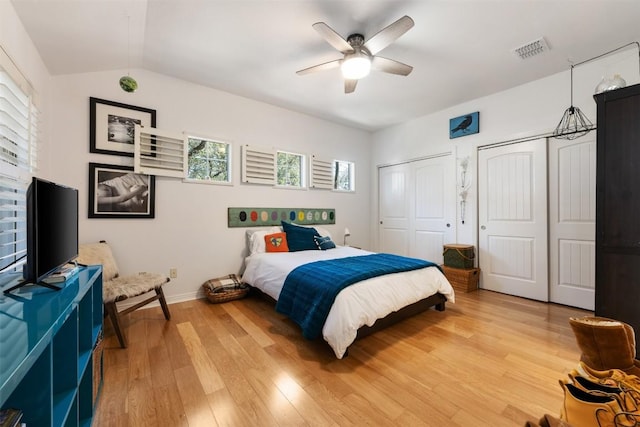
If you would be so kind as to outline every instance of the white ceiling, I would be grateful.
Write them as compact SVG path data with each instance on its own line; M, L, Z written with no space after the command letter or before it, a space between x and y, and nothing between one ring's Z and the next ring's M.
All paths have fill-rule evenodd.
M569 69L569 61L579 62L640 39L640 0L465 0L380 0L11 0L17 13L40 53L50 73L54 75L132 68L143 68L228 92L368 130L376 130ZM405 77L376 72L360 81L354 94L345 94L339 68L304 76L295 75L297 70L342 57L311 27L314 22L323 21L344 37L357 31L367 38L404 15L412 16L415 27L378 54L414 66L413 73ZM523 61L513 53L513 49L543 36L550 48L548 52Z

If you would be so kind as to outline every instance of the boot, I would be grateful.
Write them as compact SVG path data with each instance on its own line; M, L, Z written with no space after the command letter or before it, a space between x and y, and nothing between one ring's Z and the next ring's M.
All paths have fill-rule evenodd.
M640 411L639 407L640 403L640 393L634 390L628 390L626 391L617 386L607 385L592 381L585 377L578 375L574 375L570 373L569 377L572 381L574 386L584 391L593 395L608 396L615 398L623 411L632 413L636 416L640 417Z
M546 414L540 419L539 423L540 427L573 427L571 424L548 414Z
M595 370L589 367L583 362L579 362L578 368L570 373L570 375L579 375L590 379L603 385L616 386L624 390L634 390L640 393L640 378L634 375L629 375L618 369L611 369L604 371Z
M574 427L574 426L566 422L548 414L546 414L539 420L538 424L531 421L526 421L525 427Z
M572 384L561 381L559 382L564 392L564 401L561 410L560 419L575 426L584 427L633 427L637 425L635 417L624 412L614 397L608 396L593 395L578 388Z
M581 318L570 318L569 322L576 338L578 346L581 351L581 361L590 368L600 371L615 369L623 370L626 374L640 376L640 362L635 359L635 338L633 328L626 323L611 319L599 317L585 317Z

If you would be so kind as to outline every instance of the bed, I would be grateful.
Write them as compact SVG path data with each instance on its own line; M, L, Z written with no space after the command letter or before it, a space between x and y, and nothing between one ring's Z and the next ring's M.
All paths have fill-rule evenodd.
M356 338L364 336L433 307L440 311L444 310L445 302L455 302L454 290L438 267L429 266L365 279L352 284L339 291L321 327L321 335L333 350L337 358L341 359ZM284 284L291 272L299 267L308 269L322 261L346 259L338 262L349 262L355 257L366 257L375 253L351 247L339 246L326 250L313 249L281 252L268 252L264 250L264 237L283 232L278 226L267 230L247 232L250 254L245 260L245 270L242 277L243 281L275 301L278 309ZM327 234L325 230L319 229L319 234Z

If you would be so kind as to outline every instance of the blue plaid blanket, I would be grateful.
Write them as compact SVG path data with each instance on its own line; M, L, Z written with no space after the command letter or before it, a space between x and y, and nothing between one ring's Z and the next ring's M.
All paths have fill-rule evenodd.
M338 293L347 286L366 279L388 274L419 269L431 266L440 267L432 262L390 254L373 254L368 255L334 259L314 262L302 265L290 272L285 281L276 306L276 311L286 315L298 324L302 329L304 338L315 339L320 335L327 316Z

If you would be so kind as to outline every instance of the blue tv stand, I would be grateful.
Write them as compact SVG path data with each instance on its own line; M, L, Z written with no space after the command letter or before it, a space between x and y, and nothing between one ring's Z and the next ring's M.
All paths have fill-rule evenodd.
M0 294L0 409L16 408L23 411L22 422L29 426L90 426L93 418L95 403L95 381L101 381L102 375L94 376L94 361L102 369L101 352L93 352L101 334L103 321L102 270L100 266L90 266L82 268L65 282L60 284L62 289L57 291L37 286L22 287L8 295ZM94 356L101 359L93 361Z

